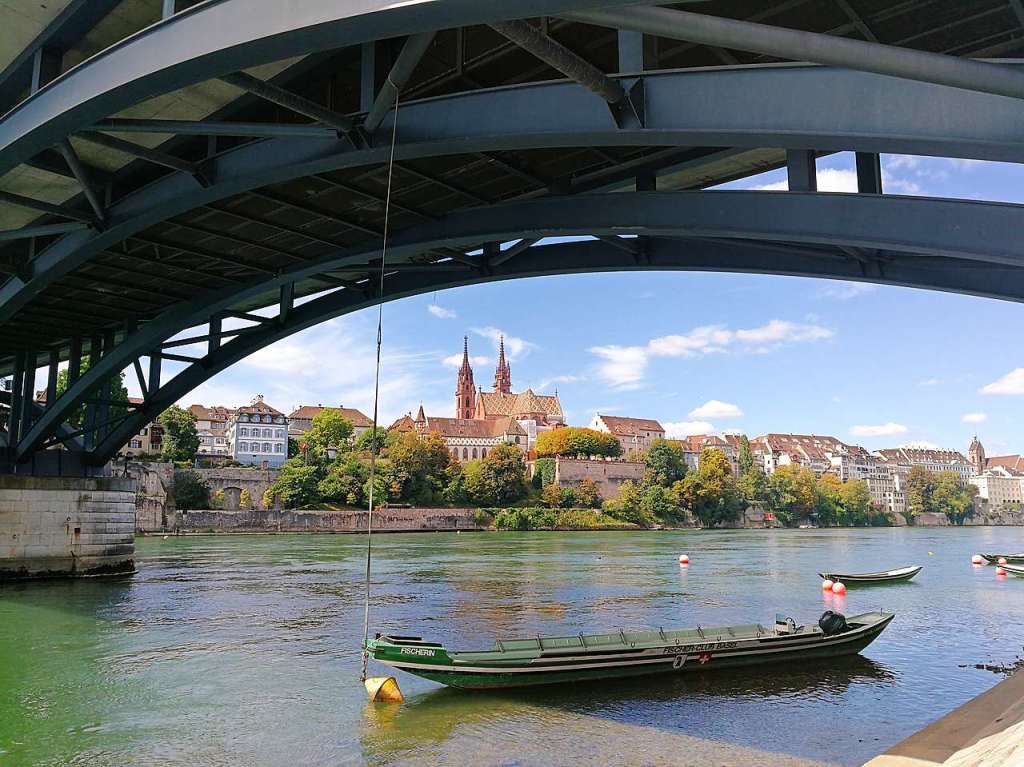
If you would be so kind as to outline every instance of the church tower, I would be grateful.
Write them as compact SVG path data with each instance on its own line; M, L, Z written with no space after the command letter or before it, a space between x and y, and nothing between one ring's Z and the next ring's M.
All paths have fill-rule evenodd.
M468 337L464 337L464 351L462 363L458 373L457 387L455 392L456 418L470 419L474 417L476 394L476 389L473 378L473 372L469 362L468 349Z
M503 336L500 339L499 352L499 356L495 374L494 385L495 392L500 394L507 395L511 394L511 379L510 366L507 364L505 356Z
M986 460L985 451L983 446L975 435L969 447L968 454L968 461L972 464L977 475L982 475L986 468Z

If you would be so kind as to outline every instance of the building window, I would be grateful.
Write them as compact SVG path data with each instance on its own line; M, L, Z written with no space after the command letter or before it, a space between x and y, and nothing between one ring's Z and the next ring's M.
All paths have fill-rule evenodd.
M240 436L244 437L248 437L248 429L245 427L241 427L240 430Z
M283 429L279 429L277 430L276 431L276 437L279 438L284 438L285 434Z
M451 451L452 456L456 459L458 459L458 449L454 447Z
M279 443L274 445L274 452L277 453L283 453L283 445Z
M520 444L521 440L520 436L516 436L515 439L516 444Z
M467 460L468 458L468 449L464 447L462 450L462 456L463 460Z
M240 442L238 448L239 452L248 452L248 443L246 442Z
M141 449L142 443L140 439L132 439L130 443L130 447L136 449Z
M486 448L482 448L481 453L481 458L486 458L487 456L487 452Z
M264 442L263 444L262 442L262 452L266 453L270 453L271 451L271 447L270 443L268 443Z
M472 450L472 457L473 459L477 459L478 455L477 453L477 449L474 447Z

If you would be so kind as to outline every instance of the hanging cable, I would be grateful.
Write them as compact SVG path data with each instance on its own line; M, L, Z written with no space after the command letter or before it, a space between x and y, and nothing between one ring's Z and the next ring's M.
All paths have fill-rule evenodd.
M375 469L380 446L380 440L378 434L378 413L382 339L382 323L385 268L389 229L389 221L398 120L399 98L399 89L395 87L394 115L387 180L378 291L378 316L376 340L376 355L371 450L369 481L369 496L367 526L367 537L365 571L365 586L361 681L366 681L369 654L368 647L369 609L371 589L372 529L375 495Z

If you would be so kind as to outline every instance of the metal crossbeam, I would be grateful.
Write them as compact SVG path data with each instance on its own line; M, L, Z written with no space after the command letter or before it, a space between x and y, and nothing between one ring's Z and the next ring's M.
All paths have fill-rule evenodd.
M397 94L404 88L419 62L431 44L435 33L431 31L412 35L407 40L379 92L363 124L364 130L368 133L374 133L394 106Z
M238 72L220 77L221 80L233 86L297 113L303 115L343 133L347 133L355 128L354 122L346 116L329 109L311 100L244 72Z
M96 123L87 130L123 133L150 133L174 135L225 136L263 138L273 137L337 139L335 130L314 125L296 125L281 123L266 123L189 120L114 118L109 118Z
M97 219L101 222L105 219L105 211L104 206L88 175L87 171L79 159L77 153L66 138L57 146L82 189L85 196L96 215Z
M568 48L549 37L526 21L517 20L493 23L491 27L553 68L592 91L610 104L618 104L626 98L626 91L617 81L611 78L595 66Z
M12 204L21 207L85 223L89 223L94 220L93 216L64 206L45 202L13 193L0 190L0 202Z

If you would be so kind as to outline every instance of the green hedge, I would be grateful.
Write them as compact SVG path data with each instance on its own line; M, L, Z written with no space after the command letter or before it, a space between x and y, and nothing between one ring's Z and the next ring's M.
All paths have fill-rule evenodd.
M620 521L606 515L599 510L589 509L554 509L535 507L482 509L483 513L493 516L495 528L499 530L576 529L635 529L636 525Z

